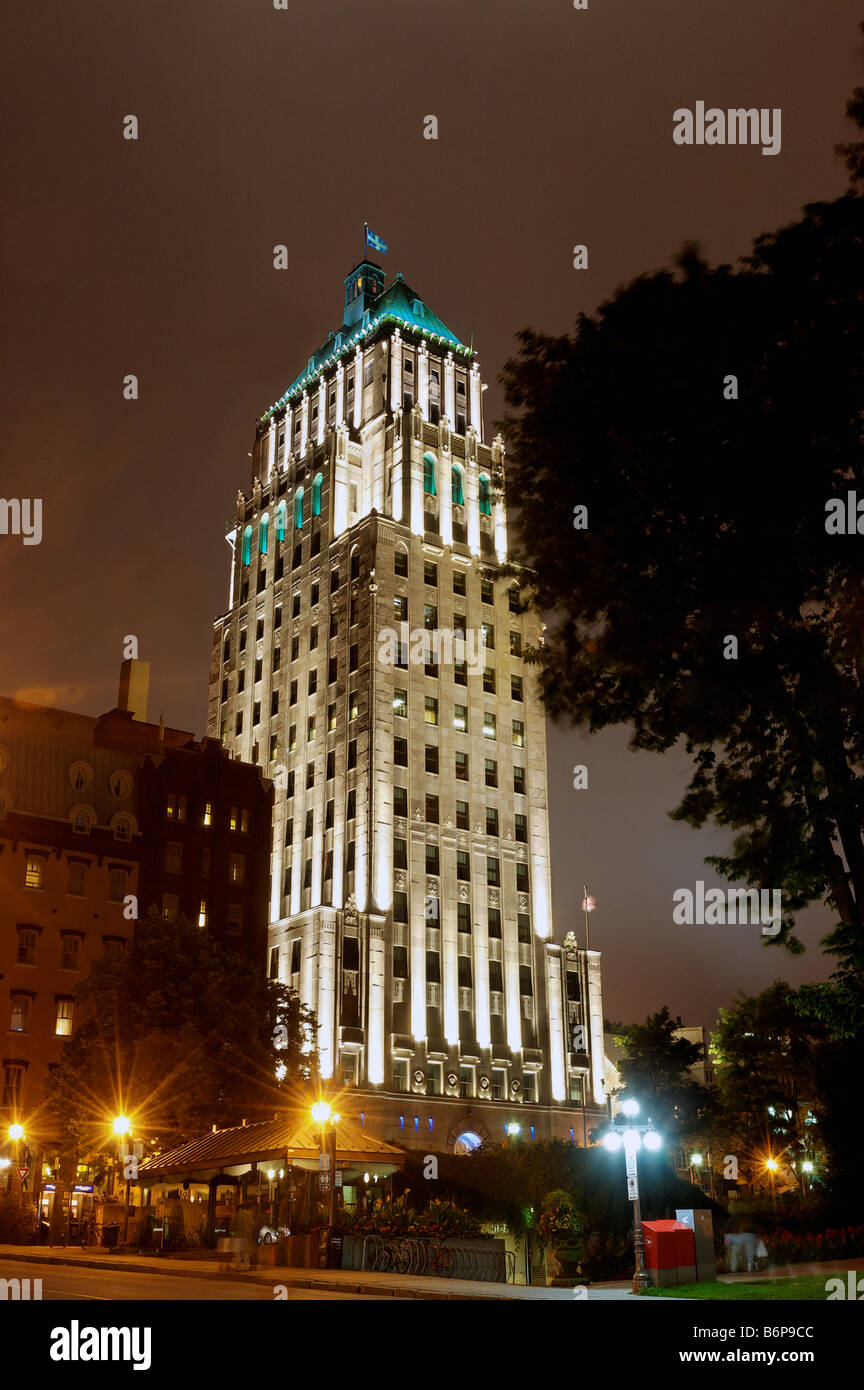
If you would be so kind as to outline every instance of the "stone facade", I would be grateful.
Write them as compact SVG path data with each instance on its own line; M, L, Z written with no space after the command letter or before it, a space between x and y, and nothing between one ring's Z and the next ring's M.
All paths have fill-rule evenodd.
M537 618L521 611L513 578L495 577L507 554L502 442L484 440L481 375L476 359L400 278L385 290L383 271L365 261L346 280L345 319L257 428L249 493L241 493L227 532L232 552L228 611L215 622L207 729L237 756L258 763L275 784L269 955L270 975L294 986L318 1017L321 1070L381 1136L409 1143L455 1146L463 1133L499 1143L509 1121L539 1137L572 1137L581 1143L605 1106L599 955L552 944L544 711L523 653L543 640Z

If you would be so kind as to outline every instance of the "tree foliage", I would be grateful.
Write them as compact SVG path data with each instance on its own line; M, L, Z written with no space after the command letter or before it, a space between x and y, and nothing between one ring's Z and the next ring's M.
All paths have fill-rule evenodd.
M682 740L692 761L692 777L674 817L698 827L711 820L735 833L731 852L707 860L729 880L783 890L783 928L775 940L799 951L794 914L813 900L830 902L838 921L823 944L837 964L832 982L802 991L799 1003L848 1038L864 1020L864 777L864 551L860 537L827 533L825 504L854 490L864 500L861 382L864 375L864 199L855 190L834 201L810 204L793 225L759 237L741 264L711 267L689 246L670 269L640 276L591 315L581 314L572 337L522 331L519 352L506 366L508 477L522 559L534 574L523 598L548 617L544 648L534 653L547 708L592 732L622 722L632 726L632 747L663 753ZM573 528L578 506L587 507L587 529Z
M265 979L263 972L181 917L165 920L153 912L137 925L133 939L119 956L99 958L76 992L78 1022L75 1033L64 1045L61 1063L46 1079L46 1124L58 1127L85 1155L108 1148L112 1117L123 1112L131 1117L135 1134L158 1135L163 1148L218 1127L269 1118L302 1090L315 1065L315 1055L303 1049L314 1036L314 1019L292 990ZM279 1080L276 1067L286 1068Z
M616 1062L623 1084L617 1093L619 1099L638 1099L642 1118L650 1117L668 1145L686 1144L706 1120L712 1103L709 1090L692 1076L692 1068L704 1058L704 1047L676 1035L677 1022L671 1017L667 1005L641 1023L631 1025L611 1024L610 1030L624 1050L623 1056Z

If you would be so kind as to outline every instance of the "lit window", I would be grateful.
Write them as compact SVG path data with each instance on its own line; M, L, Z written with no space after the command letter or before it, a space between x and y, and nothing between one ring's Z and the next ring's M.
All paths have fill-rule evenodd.
M199 906L198 923L199 929L207 926L208 911L207 906L207 901L202 899Z
M482 515L491 515L491 499L490 480L488 476L484 474L479 474L479 510Z
M212 823L212 803L208 801L209 802L205 802L203 818L203 824L209 827Z
M70 1036L72 1031L74 1004L71 999L58 999L55 1030L56 1036Z
M521 747L525 747L525 730L523 721L512 721L512 741L514 746Z
M497 736L497 725L496 716L492 713L488 712L484 712L483 730L484 736L488 739L495 739Z
M44 860L38 856L27 856L26 861L24 886L33 889L42 889L44 885Z
M438 724L438 702L437 698L426 696L424 699L424 718L426 723L436 725Z
M436 461L434 455L427 452L424 456L424 493L431 496L436 496Z
M454 713L453 724L454 728L460 731L467 731L467 727L468 711L466 707L457 704L454 708Z
M407 691L402 689L394 690L393 705L394 715L401 717L407 717L408 711Z
M461 506L464 505L463 483L461 469L454 465L451 472L452 478L452 501L453 505Z
M229 879L231 883L239 885L244 882L245 872L245 855L232 854L230 858Z

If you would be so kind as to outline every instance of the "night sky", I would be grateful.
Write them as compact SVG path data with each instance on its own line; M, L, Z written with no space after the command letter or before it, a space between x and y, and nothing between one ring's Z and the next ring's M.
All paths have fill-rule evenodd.
M398 271L464 341L473 333L486 380L487 428L504 410L498 375L522 326L563 333L633 276L663 266L686 239L698 240L709 259L735 261L755 235L794 219L803 202L839 196L847 179L831 148L853 134L843 115L850 89L864 79L861 0L730 0L716 7L682 0L592 0L582 13L567 0L289 1L285 12L265 0L16 1L5 17L2 49L3 496L43 498L45 536L38 547L0 535L0 692L95 714L114 705L123 634L135 634L152 668L150 717L204 734L211 619L226 606L228 551L223 535L238 487L247 488L255 419L285 388L330 329L340 326L344 277L361 255L363 220L388 241L387 281ZM684 757L629 753L623 728L596 738L552 728L549 753L556 936L576 925L583 880L597 899L591 943L603 950L606 1013L619 1019L641 1018L665 1003L686 1022L712 1024L718 1006L781 975L795 982L828 974L815 946L830 918L821 908L806 915L804 958L761 947L757 928L672 926L672 891L716 878L701 862L724 841L667 821L687 781ZM696 104L782 108L782 153L765 158L758 148L682 148L672 142L672 111ZM570 768L587 763L591 789L572 791ZM573 244L588 244L589 271L572 270ZM140 400L122 399L126 374L139 376ZM290 269L273 270L275 244L288 245ZM425 115L439 117L438 142L423 140ZM137 142L121 138L126 114L140 120Z

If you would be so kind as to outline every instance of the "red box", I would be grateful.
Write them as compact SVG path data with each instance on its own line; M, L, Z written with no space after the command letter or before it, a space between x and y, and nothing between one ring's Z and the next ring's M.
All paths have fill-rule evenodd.
M642 1221L642 1233L646 1268L664 1270L696 1266L694 1231L678 1220Z

